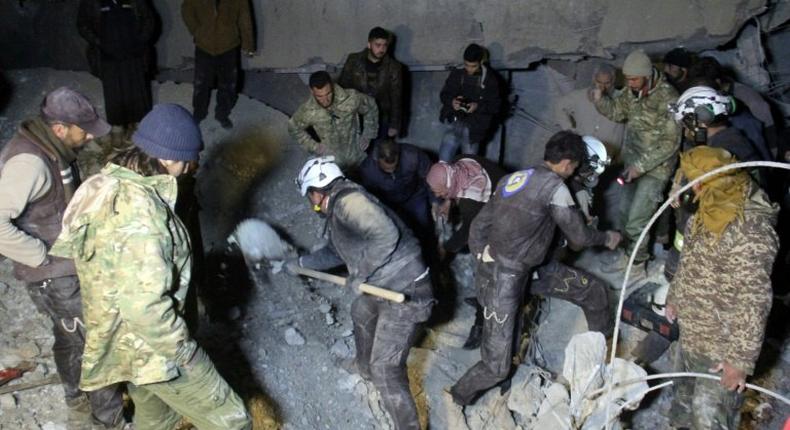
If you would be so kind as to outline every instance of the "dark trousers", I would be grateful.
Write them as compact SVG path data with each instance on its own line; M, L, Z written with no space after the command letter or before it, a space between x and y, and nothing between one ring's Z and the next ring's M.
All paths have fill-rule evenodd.
M56 367L64 388L67 403L76 400L83 394L79 387L82 357L85 341L85 328L82 321L82 306L79 281L76 275L50 279L40 282L28 284L27 289L30 296L39 311L51 318L53 325L54 344L52 350ZM87 393L92 409L93 419L109 427L118 423L122 416L123 401L121 392L117 384Z
M548 297L556 297L570 302L582 308L588 325L588 330L601 332L605 337L612 334L614 321L610 309L607 286L604 282L588 272L556 261L552 261L536 269L538 279L534 279L530 286L530 293Z
M523 299L525 275L531 271L511 271L493 263L479 263L476 270L475 279L479 302L483 307L484 317L481 350L481 359L467 371L451 389L452 396L459 404L466 405L470 404L484 391L494 386L508 377L512 363L514 333L519 309Z
M102 73L101 77L107 117L107 121L113 125L126 125L139 122L151 109L152 103L150 84L146 75L145 59L141 57L133 57L124 59L102 59L101 69Z
M238 47L218 55L211 55L196 47L195 52L195 72L193 84L194 88L193 97L193 116L198 122L207 116L212 89L216 80L217 100L215 111L215 117L219 120L227 119L238 98L237 92L240 51Z
M428 319L433 305L433 300L413 301L397 304L363 294L353 302L351 310L356 347L357 361L361 376L372 381L380 394L385 408L391 416L396 430L420 430L416 406L409 388L406 364L410 348L414 341L420 324ZM430 283L422 280L422 285L416 288L430 291Z

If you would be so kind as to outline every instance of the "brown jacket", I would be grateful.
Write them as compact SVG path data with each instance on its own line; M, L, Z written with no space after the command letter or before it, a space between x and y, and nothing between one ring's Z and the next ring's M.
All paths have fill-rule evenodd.
M403 102L402 93L403 82L402 73L403 65L389 56L385 56L382 60L375 86L369 87L366 66L368 54L368 48L360 52L350 54L342 70L337 83L344 88L351 88L375 98L381 116L380 120L385 121L390 128L400 130L402 125L402 106Z
M188 29L194 38L195 46L211 55L220 55L241 45L241 50L246 51L255 51L255 42L253 38L253 29L248 0L220 0L218 8L216 0L185 0L182 4L182 18Z

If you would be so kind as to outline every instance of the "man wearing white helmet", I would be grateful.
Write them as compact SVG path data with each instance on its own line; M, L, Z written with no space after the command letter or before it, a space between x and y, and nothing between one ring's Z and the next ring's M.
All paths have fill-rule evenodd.
M327 219L326 234L330 242L326 247L287 263L318 270L325 270L345 264L349 273L346 285L358 295L360 283L367 283L406 294L407 300L403 303L396 303L365 295L359 295L353 302L351 310L356 348L356 367L362 377L373 382L377 388L397 430L420 428L415 404L410 392L406 370L406 359L420 324L429 318L434 302L430 277L422 258L420 245L411 232L395 214L358 184L346 179L331 156L307 160L296 181L302 195L308 198L314 210Z
M624 271L637 239L664 196L664 191L676 165L679 147L679 129L668 110L668 104L677 100L677 93L661 72L654 68L648 56L640 50L630 52L625 60L623 70L628 86L627 90L613 97L605 95L598 89L594 90L592 96L597 109L610 120L627 123L622 156L625 168L622 176L625 182L620 205L621 226L626 242L625 252L618 254L602 271L611 273ZM646 276L645 263L650 257L648 250L648 241L643 241L636 253L635 263L637 270L631 273L638 277Z

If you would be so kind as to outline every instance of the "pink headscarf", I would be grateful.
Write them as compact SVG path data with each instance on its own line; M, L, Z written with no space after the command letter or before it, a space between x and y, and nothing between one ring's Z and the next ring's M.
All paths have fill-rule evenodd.
M490 178L480 164L474 160L469 158L463 158L451 164L441 161L433 165L426 176L426 181L432 189L448 193L450 199L465 198L486 203L489 199L492 191L492 184Z

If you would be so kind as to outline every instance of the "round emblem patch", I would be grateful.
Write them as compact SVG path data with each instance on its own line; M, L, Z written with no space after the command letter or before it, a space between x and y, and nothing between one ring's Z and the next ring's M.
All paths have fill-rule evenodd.
M527 170L519 171L514 173L510 175L506 183L503 188L502 195L504 197L509 197L517 193L524 188L527 184L531 175L534 173L534 169L529 169Z

